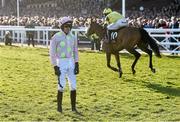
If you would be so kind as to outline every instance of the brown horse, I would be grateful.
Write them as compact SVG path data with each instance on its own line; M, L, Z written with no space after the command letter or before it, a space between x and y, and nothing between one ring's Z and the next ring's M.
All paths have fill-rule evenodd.
M135 74L135 69L134 69L137 62L141 55L140 53L135 50L136 47L140 48L140 49L148 54L150 58L149 61L149 67L153 73L155 73L155 69L153 68L152 61L152 49L153 51L157 57L161 57L160 53L159 48L155 40L151 38L147 32L142 28L129 27L125 27L123 28L118 30L117 41L114 43L108 43L104 41L103 40L103 45L102 47L103 49L106 53L107 66L114 71L120 72L119 73L119 77L121 77L123 73L121 67L119 55L119 51L126 49L127 51L135 56L135 59L131 67L132 69L132 73ZM95 33L102 39L106 36L107 30L103 28L104 27L95 22L91 22L91 23L86 33L86 37L87 35L88 37L94 33ZM110 65L111 55L112 53L113 55L114 53L118 68L118 69ZM148 48L149 45L151 49Z

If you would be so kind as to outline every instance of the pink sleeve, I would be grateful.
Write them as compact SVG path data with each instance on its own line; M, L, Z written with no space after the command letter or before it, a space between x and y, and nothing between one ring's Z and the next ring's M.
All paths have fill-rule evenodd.
M57 45L56 36L54 35L50 41L50 50L49 51L51 64L54 66L58 65L57 64Z
M78 50L78 45L77 38L75 38L74 50L73 54L74 52L74 58L75 62L78 62L79 61Z

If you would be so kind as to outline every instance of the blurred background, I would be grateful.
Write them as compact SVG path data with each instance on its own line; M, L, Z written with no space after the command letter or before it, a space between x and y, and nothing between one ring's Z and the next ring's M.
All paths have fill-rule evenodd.
M122 9L122 0L19 0L19 7L20 25L24 26L28 21L33 21L36 25L45 26L50 26L54 24L56 19L65 16L69 16L73 17L74 21L74 26L87 26L88 22L87 21L89 17L96 16L98 22L102 22L102 12L105 7L109 7L121 13ZM126 12L126 16L130 25L135 26L155 27L156 28L161 27L166 28L171 21L171 17L176 17L178 21L180 17L180 0L125 0ZM17 25L17 0L0 0L0 25Z

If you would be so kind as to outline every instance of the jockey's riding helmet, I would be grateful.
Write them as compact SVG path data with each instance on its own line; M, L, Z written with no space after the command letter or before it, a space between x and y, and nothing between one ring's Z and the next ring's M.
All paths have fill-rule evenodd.
M62 28L65 26L65 25L70 27L71 29L72 27L73 20L69 17L64 17L62 18L61 18L59 22L60 22L61 29Z
M106 15L112 12L113 11L109 8L105 8L103 12L104 15Z

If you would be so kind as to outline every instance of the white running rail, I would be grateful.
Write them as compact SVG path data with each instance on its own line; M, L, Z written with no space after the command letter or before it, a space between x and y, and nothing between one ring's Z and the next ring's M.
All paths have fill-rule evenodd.
M32 29L26 28L23 26L0 26L0 39L2 40L6 31L10 31L12 36L13 41L14 40L16 40L17 43L21 43L22 47L25 44L27 39L26 34L27 31L33 31L35 32L35 36L34 40L38 42L43 42L40 44L46 45L48 48L50 39L50 33L54 31L59 31L59 29L53 29L50 27L44 27L38 26ZM161 44L161 52L170 53L180 53L180 28L178 29L146 29L147 31L153 39L155 39L160 46ZM87 28L81 28L77 29L72 29L73 32L77 38L79 34L85 33L86 29ZM87 41L79 40L79 43L90 43L90 41Z

